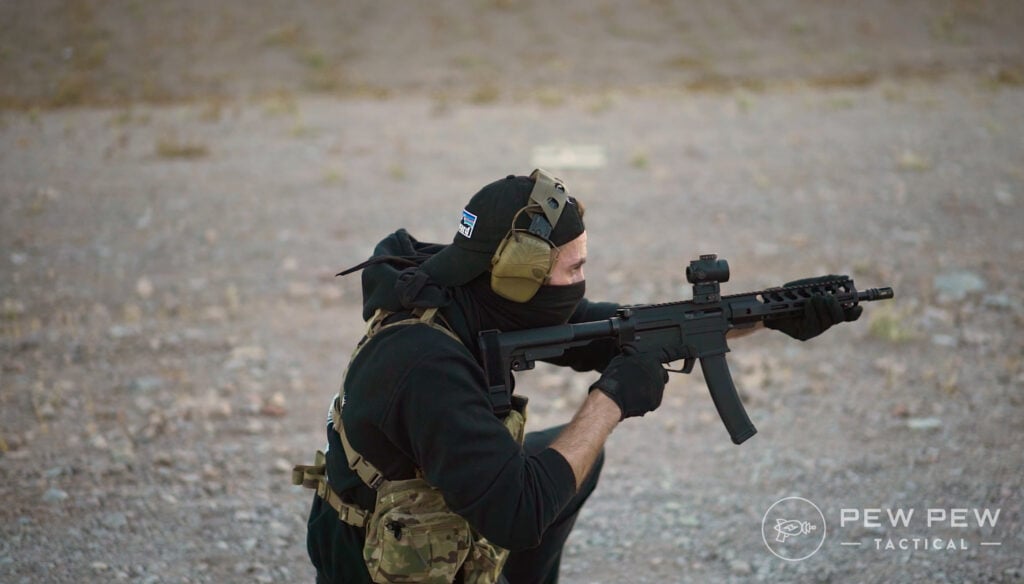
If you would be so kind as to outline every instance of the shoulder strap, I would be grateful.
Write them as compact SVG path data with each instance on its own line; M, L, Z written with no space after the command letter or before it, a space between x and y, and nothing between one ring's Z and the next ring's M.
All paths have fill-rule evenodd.
M339 435L348 463L349 468L354 471L366 485L375 490L379 488L386 480L382 472L354 449L348 439L342 419L341 411L344 401L344 381L341 388L332 405L331 414L332 426ZM387 324L382 324L392 313L378 309L368 323L366 334L362 342L357 346L350 359L350 364L366 342L381 331L388 328L418 324L425 324L446 334L461 344L459 337L445 326L434 322L435 317L441 318L436 307L422 309L414 309L412 317Z

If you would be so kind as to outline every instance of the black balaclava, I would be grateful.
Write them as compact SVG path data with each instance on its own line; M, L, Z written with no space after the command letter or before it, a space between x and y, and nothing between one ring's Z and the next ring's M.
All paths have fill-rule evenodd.
M574 284L557 286L545 285L540 287L534 297L524 303L514 302L498 295L491 288L489 271L476 278L464 286L461 294L456 294L456 301L463 309L471 323L477 327L476 332L493 329L504 331L520 330L565 324L572 315L585 293L585 280Z

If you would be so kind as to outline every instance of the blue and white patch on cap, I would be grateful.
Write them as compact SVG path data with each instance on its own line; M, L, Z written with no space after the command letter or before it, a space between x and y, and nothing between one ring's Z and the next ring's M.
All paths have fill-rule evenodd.
M477 220L477 216L464 209L462 215L459 227L459 233L467 238L471 238Z

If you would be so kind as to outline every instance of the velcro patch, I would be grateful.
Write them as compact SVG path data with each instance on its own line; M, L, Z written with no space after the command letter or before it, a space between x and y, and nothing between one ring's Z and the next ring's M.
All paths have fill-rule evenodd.
M459 226L459 233L467 238L471 238L477 220L477 216L464 209L462 215Z

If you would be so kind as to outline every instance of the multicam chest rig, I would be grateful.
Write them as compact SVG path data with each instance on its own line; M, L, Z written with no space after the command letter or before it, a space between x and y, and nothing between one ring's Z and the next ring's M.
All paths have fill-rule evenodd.
M344 402L344 382L332 405L330 419L341 441L349 466L365 484L376 492L376 504L372 512L342 500L328 484L325 472L325 454L319 450L313 465L298 465L293 468L292 482L312 489L337 511L341 520L358 528L367 528L363 554L371 579L377 584L410 583L448 584L460 574L465 584L492 584L497 581L509 552L489 542L474 530L466 520L448 508L440 491L429 484L418 469L416 479L388 481L375 466L360 455L351 445L345 431L341 413ZM388 328L423 324L442 332L462 344L461 340L447 327L435 321L437 308L415 309L412 317L384 324L391 313L379 309L369 321L366 334L353 353L350 364L370 338ZM522 445L525 432L525 399L514 396L512 409L502 421L516 441Z

